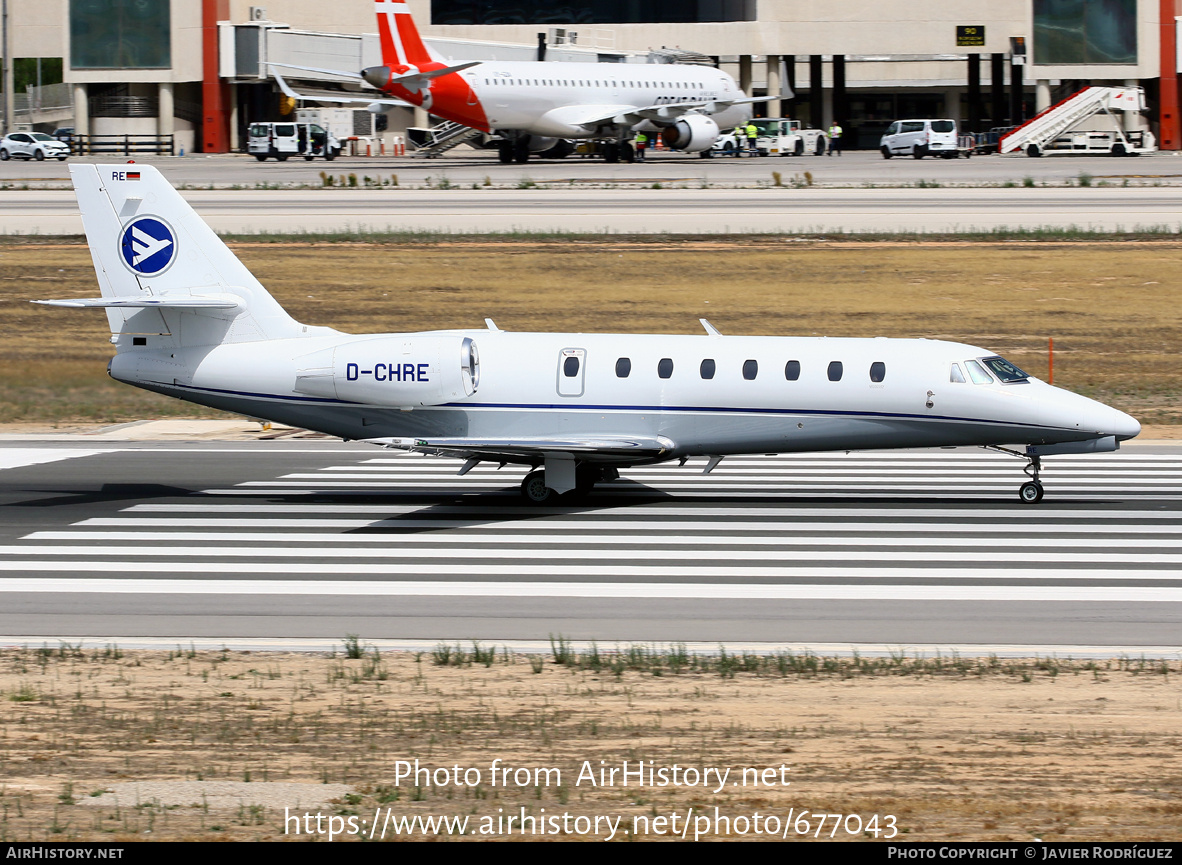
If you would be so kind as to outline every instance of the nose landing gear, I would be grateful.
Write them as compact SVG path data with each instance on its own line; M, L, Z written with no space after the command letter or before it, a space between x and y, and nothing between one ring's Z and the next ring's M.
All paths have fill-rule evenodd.
M1043 487L1039 479L1039 474L1041 467L1041 458L1036 455L1028 457L1030 461L1023 471L1032 479L1022 485L1019 492L1020 500L1024 503L1038 503L1043 499L1044 493Z
M1039 476L1041 469L1041 457L1037 455L1026 454L1000 446L984 446L988 449L995 450L1028 460L1028 464L1024 468L1024 472L1030 479L1019 488L1019 500L1026 504L1033 504L1041 502L1044 496L1044 489Z

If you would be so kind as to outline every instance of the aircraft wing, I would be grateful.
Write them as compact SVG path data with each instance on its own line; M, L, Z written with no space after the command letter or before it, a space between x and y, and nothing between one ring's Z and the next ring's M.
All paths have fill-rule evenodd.
M561 439L531 438L484 438L370 439L367 443L431 455L517 463L539 461L548 456L568 455L583 460L609 459L615 461L622 459L640 461L664 455L676 447L672 441L663 437L597 436L577 436Z
M277 70L271 69L282 92L291 99L321 102L343 102L387 105L399 107L414 108L415 106L410 103L376 91L373 97L358 96L354 97L327 91L316 93L302 93L294 91Z

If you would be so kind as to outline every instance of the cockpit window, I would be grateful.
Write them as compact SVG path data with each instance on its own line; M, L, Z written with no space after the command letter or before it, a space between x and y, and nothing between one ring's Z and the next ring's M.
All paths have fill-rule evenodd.
M966 360L965 365L970 377L975 384L989 384L993 383L993 379L982 367L976 360Z
M950 373L950 382L957 383L965 383L966 381L958 363L952 363Z
M1028 381L1029 375L1000 356L995 356L981 359L981 363L985 365L1002 383L1023 382Z

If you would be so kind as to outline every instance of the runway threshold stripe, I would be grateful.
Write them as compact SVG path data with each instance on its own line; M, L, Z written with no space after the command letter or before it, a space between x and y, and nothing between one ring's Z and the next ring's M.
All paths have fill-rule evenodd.
M649 532L638 526L635 534L535 534L403 533L396 536L316 533L91 532L43 531L24 536L21 540L94 542L99 541L228 541L233 542L254 541L288 544L296 542L385 543L395 546L438 544L444 542L451 548L456 545L501 545L526 544L556 546L564 545L673 547L690 546L701 548L740 546L774 546L788 548L804 546L902 546L934 549L986 546L992 551L1046 548L1092 548L1141 550L1147 548L1182 549L1182 538L1151 538L1134 536L1124 539L1115 536L1076 538L1051 537L1045 538L1024 537L1007 543L1005 538L929 538L921 527L903 527L915 536L825 535L747 535L742 537L691 535L663 535L656 541ZM29 546L9 546L5 554L19 554L34 548ZM63 554L92 547L71 546L55 548ZM198 548L205 556L212 552L207 544ZM127 547L94 547L93 549L140 549Z
M882 581L894 579L1000 580L1079 580L1146 581L1182 580L1182 570L987 568L930 568L829 566L797 567L782 566L712 567L693 566L675 567L621 565L609 566L579 565L491 564L480 565L481 574L515 577L553 577L558 569L567 577L588 577L753 579L820 578L835 580L843 578ZM296 577L311 574L393 576L407 575L472 576L471 566L427 563L391 564L303 562L298 563L189 561L182 562L94 561L76 559L53 561L27 559L0 562L0 571L99 573L109 572L158 574L165 569L171 573L221 573L278 574L286 578L281 584L300 582Z
M1073 520L1082 519L1143 521L1148 520L1182 520L1182 510L1058 509L1041 505L1007 504L1007 508L962 508L951 505L935 508L901 506L885 507L799 507L788 505L773 507L747 506L731 507L709 504L693 507L638 504L620 507L597 506L593 503L576 506L551 507L530 505L483 507L476 505L386 503L349 505L324 503L294 504L279 503L267 504L211 504L196 501L164 504L149 503L133 505L119 512L126 512L314 513L451 514L484 518L501 518L505 515L540 517L585 515L590 517L623 516L635 519L654 516L671 517L781 517L790 518L813 517L870 518L883 517L946 520L950 518L982 520L1018 519L1023 521L1055 519ZM844 522L841 527L848 529L850 523Z
M1041 552L1026 550L1008 552L992 549L972 552L943 550L933 552L876 550L790 550L781 555L769 550L746 550L670 549L664 546L647 549L490 549L486 547L464 547L448 546L409 549L274 547L78 546L67 547L0 546L0 555L102 556L172 558L181 557L245 558L255 557L313 559L318 558L459 559L477 559L483 562L507 560L537 560L566 561L655 560L708 562L714 559L725 561L773 561L783 558L795 562L908 562L934 564L947 563L1035 563L1070 566L1102 564L1144 565L1154 568L1171 568L1182 563L1182 555L1163 553L1087 553L1068 550Z
M333 581L276 582L255 580L154 580L47 578L27 578L0 581L0 593L122 594L406 597L410 596L539 598L769 600L872 600L1054 602L1076 601L1117 603L1140 602L1182 602L1182 587L1022 586L776 585L744 584L721 585L664 583L454 582L407 581L399 582Z
M410 517L390 519L298 518L262 518L96 517L78 521L74 526L182 528L239 528L300 529L329 528L346 530L367 529L384 529L465 528L464 523L481 522L485 531L528 530L532 531L579 530L663 529L673 531L698 531L723 533L737 531L789 531L808 524L787 520L777 522L665 521L657 523L634 520L571 520L541 519L534 521L524 519L506 520L491 514L463 519L434 520ZM1092 528L1107 531L1121 531L1124 527L1120 524L1086 524L1080 530ZM1148 527L1157 532L1174 533L1182 528L1176 525L1159 525ZM1045 528L1056 531L1072 530L1072 524L1059 523ZM997 533L1000 527L980 527L981 532ZM914 531L927 530L928 526L913 526ZM1137 531L1137 526L1129 526L1129 531ZM860 526L861 531L868 530L869 526ZM1006 527L1002 534L1013 529Z
M930 499L946 495L954 495L958 498L1009 503L1016 500L1016 491L967 491L955 486L902 491L859 488L819 488L815 489L767 487L753 492L745 485L735 490L715 490L710 488L678 489L639 486L614 489L593 495L589 501L593 503L604 499L653 498L663 497L672 500L722 497L734 501L750 499L775 499L787 502L806 498L863 499L885 496L900 499ZM310 488L306 484L279 488L251 488L206 489L199 492L209 496L308 497L343 496L356 498L423 496L458 498L462 497L522 501L517 488L494 489L482 486L477 488L416 486L400 487L376 485L357 488L339 485ZM1115 488L1095 491L1073 490L1072 495L1083 494L1107 499L1132 498L1156 500L1162 498L1162 490L1127 490ZM1071 495L1059 495L1059 501L1070 500Z

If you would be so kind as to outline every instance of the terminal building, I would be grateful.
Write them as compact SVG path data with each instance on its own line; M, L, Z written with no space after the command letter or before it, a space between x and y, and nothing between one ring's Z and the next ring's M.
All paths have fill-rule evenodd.
M968 132L1016 124L1089 84L1143 85L1151 108L1151 127L1163 149L1179 149L1178 21L1182 0L778 0L590 0L562 5L534 0L407 0L428 46L454 60L560 59L618 63L697 62L716 64L732 75L750 95L777 97L756 112L796 118L817 128L841 122L847 147L874 148L887 124L899 118L953 118ZM4 129L73 126L79 135L167 137L174 152L225 152L242 148L248 123L288 117L294 105L279 92L269 62L351 71L380 63L373 0L64 0L0 0L3 7ZM384 116L353 110L354 128L343 132L376 142L429 119L408 109L394 109ZM341 77L292 70L291 82L302 89L357 89ZM59 60L62 82L31 83L32 60Z

